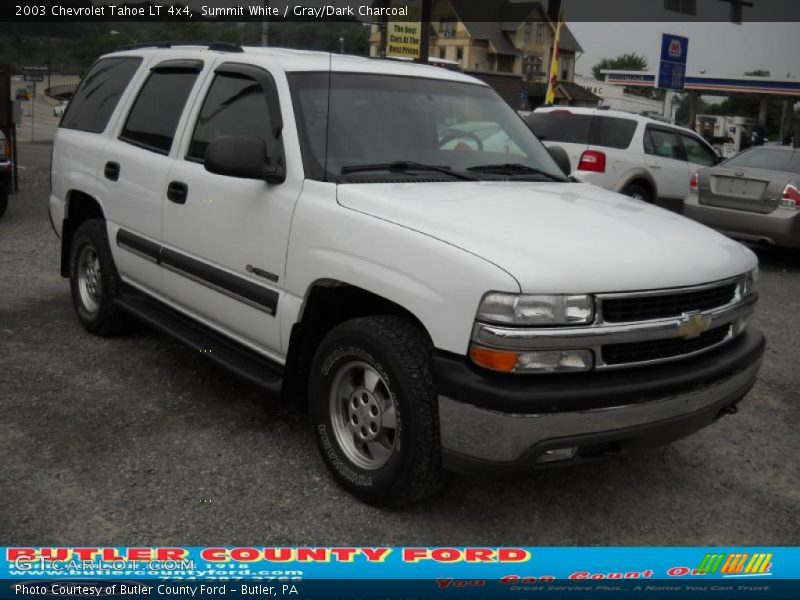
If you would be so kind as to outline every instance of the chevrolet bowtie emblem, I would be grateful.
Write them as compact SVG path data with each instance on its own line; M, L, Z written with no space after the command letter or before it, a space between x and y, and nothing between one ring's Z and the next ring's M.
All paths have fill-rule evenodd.
M711 317L697 313L693 314L684 314L683 319L677 330L678 335L685 339L692 339L696 338L709 329L712 321Z

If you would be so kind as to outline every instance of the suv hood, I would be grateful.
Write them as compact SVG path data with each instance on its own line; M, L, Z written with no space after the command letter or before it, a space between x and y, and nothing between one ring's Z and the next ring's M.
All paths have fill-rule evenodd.
M742 245L680 215L591 185L578 183L448 182L440 183L344 184L336 187L340 205L434 237L490 261L516 278L525 293L596 293L677 287L709 282L741 274L756 266L757 261L753 253Z

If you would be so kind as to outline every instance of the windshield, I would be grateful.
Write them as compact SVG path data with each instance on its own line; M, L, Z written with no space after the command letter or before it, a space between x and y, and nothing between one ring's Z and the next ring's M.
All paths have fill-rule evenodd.
M795 173L800 173L800 151L781 148L782 149L772 149L761 147L755 147L747 150L724 162L725 167L742 167L762 169L781 171Z
M289 74L294 108L300 134L306 176L316 180L350 181L374 178L386 179L387 173L399 170L424 175L426 180L449 180L447 172L470 173L469 179L498 177L493 169L504 169L503 174L510 179L521 177L564 180L564 176L542 145L512 108L491 89L483 85L431 79L371 74L313 72ZM420 169L424 165L437 167L436 171ZM330 80L330 114L328 109L328 81Z

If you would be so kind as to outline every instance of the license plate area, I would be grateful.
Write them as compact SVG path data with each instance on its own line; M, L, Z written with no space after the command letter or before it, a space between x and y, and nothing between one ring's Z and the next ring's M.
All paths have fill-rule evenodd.
M714 176L711 179L711 189L713 194L720 196L726 196L730 198L751 199L760 199L765 191L767 184L765 181L749 179L743 179L734 177Z

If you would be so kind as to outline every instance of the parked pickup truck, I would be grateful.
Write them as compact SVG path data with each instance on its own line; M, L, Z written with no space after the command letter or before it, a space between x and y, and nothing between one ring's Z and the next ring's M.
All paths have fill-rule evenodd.
M763 334L748 324L756 302L757 259L746 247L685 218L613 192L573 181L563 174L564 153L544 147L516 113L484 83L455 71L392 61L307 52L214 44L131 49L104 56L89 70L65 112L55 139L50 212L61 242L61 274L69 278L76 314L87 331L103 337L122 330L130 316L171 334L215 362L308 411L321 456L340 484L367 503L396 504L422 498L438 488L444 469L501 471L575 462L673 440L704 427L734 409L755 382L764 347ZM491 129L491 147L478 132Z

